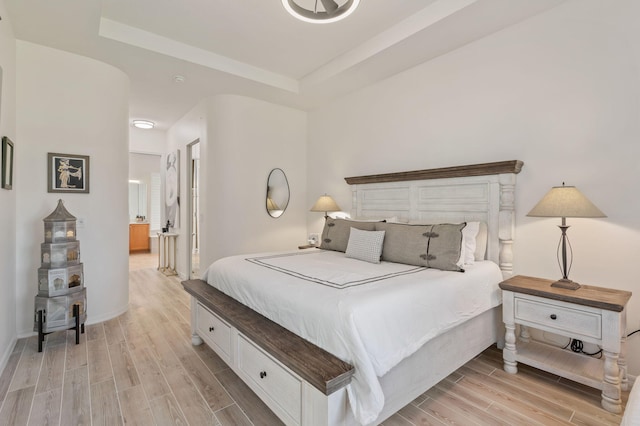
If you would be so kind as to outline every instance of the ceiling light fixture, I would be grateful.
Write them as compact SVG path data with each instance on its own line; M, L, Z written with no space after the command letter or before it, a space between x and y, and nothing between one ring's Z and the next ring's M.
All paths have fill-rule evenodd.
M300 20L311 23L329 23L341 20L353 13L361 0L341 0L341 6L336 0L282 0L283 6L291 15ZM321 9L318 8L319 4L323 5ZM299 4L305 4L304 7Z
M133 120L133 126L137 128L144 129L153 129L155 124L151 121L145 120Z

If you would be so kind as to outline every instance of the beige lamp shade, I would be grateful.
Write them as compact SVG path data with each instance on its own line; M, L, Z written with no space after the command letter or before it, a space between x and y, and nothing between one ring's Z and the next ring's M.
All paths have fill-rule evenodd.
M565 289L576 290L581 287L579 283L573 281L568 278L573 259L573 252L567 236L567 231L569 227L566 223L566 218L599 218L607 216L578 190L573 186L565 186L563 182L562 186L553 187L538 203L527 215L533 217L557 217L561 218L561 224L559 227L561 231L561 235L557 253L558 261L562 275L561 279L551 284L552 287L557 287Z
M324 212L327 218L327 212L341 211L341 209L332 197L325 194L319 198L311 208L310 211L317 212Z
M606 217L606 215L580 192L576 187L563 185L552 188L534 207L527 215L531 217L562 217L585 218L591 218Z

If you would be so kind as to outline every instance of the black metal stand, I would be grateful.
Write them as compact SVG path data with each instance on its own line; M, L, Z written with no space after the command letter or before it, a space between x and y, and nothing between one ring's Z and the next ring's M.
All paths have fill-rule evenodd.
M566 232L569 227L566 223L566 218L562 216L562 224L558 226L561 230L561 235L558 247L558 261L563 277L559 280L551 284L551 287L561 288L573 290L577 290L581 287L578 283L573 281L568 278L569 270L570 272L573 257L572 253L572 249ZM569 253L567 253L567 248L569 249Z
M43 324L43 311L39 309L38 314L38 352L42 352L42 342L44 341Z
M80 324L80 318L79 305L73 305L73 314L75 321L75 326L68 329L71 330L75 330L75 343L79 345L80 339L80 333L85 334L85 328L84 323ZM44 336L53 332L43 332L43 311L39 310L37 313L38 317L37 321L38 323L38 352L42 352L42 345L44 340Z

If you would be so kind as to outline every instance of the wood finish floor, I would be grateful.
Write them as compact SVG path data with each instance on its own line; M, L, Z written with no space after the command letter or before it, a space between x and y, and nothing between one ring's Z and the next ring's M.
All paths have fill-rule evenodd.
M99 324L88 325L79 345L75 345L73 331L49 334L42 354L37 352L37 337L19 339L0 378L0 425L205 425L280 425L279 420L205 344L195 348L190 342L189 319L189 300L176 277L166 277L155 270L157 258L152 255L133 255L130 264L130 310L119 317ZM385 426L439 425L619 425L621 417L600 409L600 392L522 365L518 375L509 375L502 370L501 352L494 347L488 349L384 422Z

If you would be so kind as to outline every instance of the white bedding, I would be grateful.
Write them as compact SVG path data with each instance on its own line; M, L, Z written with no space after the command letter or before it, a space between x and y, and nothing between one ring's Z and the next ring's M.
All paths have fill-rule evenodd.
M384 397L378 379L432 338L501 303L498 284L503 278L497 265L489 261L477 262L467 268L465 273L441 271L387 262L373 264L345 257L344 253L320 250L313 251L234 256L218 260L207 269L203 278L210 284L273 321L355 366L355 374L347 390L351 407L357 420L365 425L376 419L384 404ZM359 284L343 286L355 282Z
M640 426L640 386L638 383L635 383L632 388L628 399L622 420L620 426ZM636 382L639 380L636 378Z

